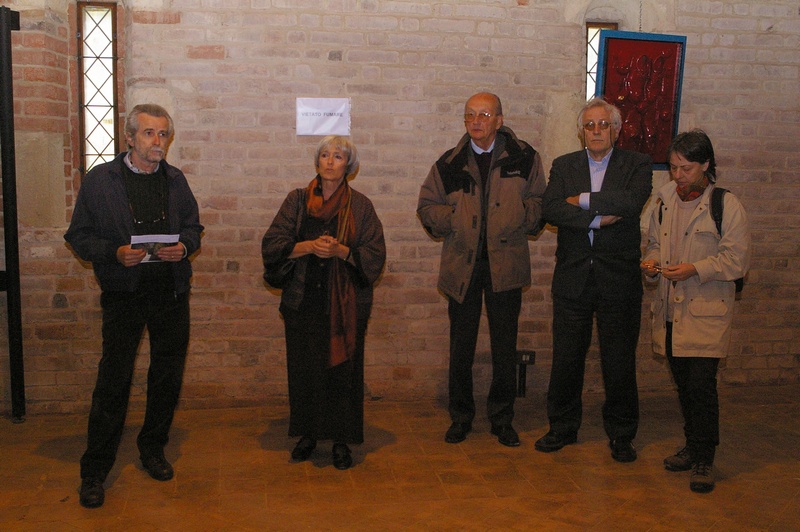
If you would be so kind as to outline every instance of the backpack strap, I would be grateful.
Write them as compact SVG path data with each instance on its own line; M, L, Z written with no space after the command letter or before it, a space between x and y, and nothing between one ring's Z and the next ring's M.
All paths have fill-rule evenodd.
M710 203L711 215L716 225L719 236L722 236L722 224L724 208L724 195L728 190L720 187L716 187L712 190L712 194Z
M657 200L656 207L654 208L658 209L658 218L659 226L662 222L663 218L663 202L660 197Z
M710 204L711 214L717 228L718 233L722 238L722 223L724 208L724 195L729 190L719 187L715 187L712 191L712 195ZM739 294L743 289L744 278L739 278L734 280L735 286L735 291Z

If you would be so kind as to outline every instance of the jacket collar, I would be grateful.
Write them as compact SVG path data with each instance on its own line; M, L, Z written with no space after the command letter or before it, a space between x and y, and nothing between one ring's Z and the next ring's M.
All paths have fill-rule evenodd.
M495 140L495 145L493 151L493 160L497 165L501 164L501 157L506 156L510 157L518 154L522 151L519 145L517 137L511 129L505 126L501 126L497 133ZM469 154L471 150L470 139L469 135L465 133L445 161L446 164L464 167L467 165Z

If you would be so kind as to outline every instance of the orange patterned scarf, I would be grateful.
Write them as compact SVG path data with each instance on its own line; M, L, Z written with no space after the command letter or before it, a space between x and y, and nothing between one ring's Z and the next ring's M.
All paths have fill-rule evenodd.
M683 190L680 186L676 186L677 193L681 200L685 202L695 200L703 194L709 183L708 179L705 175L702 180L690 185Z
M330 350L328 366L333 367L351 359L355 351L357 310L355 288L343 261L333 259L329 283L331 289L330 300ZM351 207L351 191L346 177L327 201L323 199L319 175L310 182L306 190L306 207L308 215L328 223L338 215L336 237L339 243L350 246L354 240L356 230Z

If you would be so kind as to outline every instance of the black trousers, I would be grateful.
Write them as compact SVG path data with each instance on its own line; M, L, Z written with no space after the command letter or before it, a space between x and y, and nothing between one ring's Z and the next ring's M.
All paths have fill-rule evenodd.
M103 351L99 366L89 417L87 449L81 459L81 477L95 476L104 479L112 468L123 432L137 351L146 326L150 340L150 362L147 379L147 400L144 423L137 439L137 445L141 455L161 453L167 441L181 387L189 336L189 291L179 295L171 291L145 292L104 292L101 296Z
M672 374L677 387L679 400L684 421L684 432L687 446L698 460L713 464L716 448L719 444L719 406L717 390L717 374L719 359L707 357L674 357L672 349L672 323L667 322L666 327L666 338L665 349Z
M582 393L584 381L586 355L590 346L593 329L593 317L597 318L597 324L602 374L605 391L605 400L602 410L604 428L609 439L633 440L637 433L639 417L638 392L636 377L636 351L640 329L641 313L641 295L623 299L604 299L591 276L580 298L574 300L554 296L553 343L553 358L547 398L547 409L551 430L564 434L577 434L582 420Z
M448 309L450 321L449 402L449 412L453 422L465 423L473 420L476 411L473 393L473 366L483 302L485 300L489 327L492 363L492 379L487 401L487 412L490 422L494 425L508 424L513 420L516 391L516 348L518 328L518 319L521 307L522 291L518 289L493 293L488 261L482 260L477 262L463 303L458 303L450 297Z

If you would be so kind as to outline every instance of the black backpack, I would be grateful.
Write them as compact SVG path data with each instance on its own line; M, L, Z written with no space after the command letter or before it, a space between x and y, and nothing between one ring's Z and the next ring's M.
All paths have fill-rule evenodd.
M724 194L728 192L726 188L716 187L712 190L712 194L710 204L710 209L712 218L715 222L718 233L722 237L722 224L724 208ZM740 293L743 289L744 281L743 277L734 280L736 293ZM662 220L662 212L659 207L659 224Z

